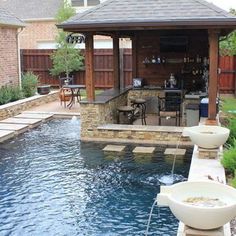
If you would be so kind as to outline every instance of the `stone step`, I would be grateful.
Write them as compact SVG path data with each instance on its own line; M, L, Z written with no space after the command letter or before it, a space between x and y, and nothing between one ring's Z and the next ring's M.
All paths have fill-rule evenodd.
M4 130L13 131L17 133L18 134L20 134L27 131L29 128L29 126L28 125L20 124L12 124L4 123L0 123L0 130Z
M134 148L132 152L135 153L148 153L149 154L154 152L155 148L156 147L140 147L142 146Z
M31 113L22 113L16 116L13 117L15 118L30 119L42 119L43 121L47 121L52 119L53 118L53 114L47 114Z
M104 147L103 150L104 151L105 151L120 152L124 150L125 148L125 146L117 145L108 145Z
M164 155L173 155L180 156L184 156L186 152L186 149L182 149L178 148L179 149L175 148L169 148L165 149Z
M14 131L4 130L0 130L0 142L3 142L9 139L14 137L15 136L15 132Z
M29 127L32 128L36 127L41 124L42 120L40 119L28 119L24 118L26 119L17 118L11 117L13 118L8 118L0 121L0 124L4 123L13 124L23 124L31 126Z

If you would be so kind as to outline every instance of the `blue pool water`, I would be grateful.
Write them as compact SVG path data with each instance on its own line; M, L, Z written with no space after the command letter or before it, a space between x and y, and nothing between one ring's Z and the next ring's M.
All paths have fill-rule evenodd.
M172 166L172 159L163 157L164 146L157 148L154 154L144 155L134 155L132 151L134 146L130 145L126 147L125 151L120 153L103 153L102 148L107 144L81 143L79 135L80 127L79 122L73 122L66 120L55 120L22 135L11 141L0 144L0 235L44 235L51 236L70 235L100 236L131 235L144 235L151 206L156 195L159 191L160 184L159 179L164 176L170 174ZM150 227L150 235L164 235L168 236L175 235L179 223L167 208L162 208L158 218L158 210L156 206ZM175 181L183 181L187 176L190 164L191 150L189 150L187 157L184 161L177 161L175 171Z

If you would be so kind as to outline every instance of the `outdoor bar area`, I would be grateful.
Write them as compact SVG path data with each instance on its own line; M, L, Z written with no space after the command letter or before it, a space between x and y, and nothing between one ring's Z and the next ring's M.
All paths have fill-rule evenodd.
M81 140L111 139L116 140L122 139L129 141L138 140L142 142L146 140L154 140L160 143L176 143L181 135L184 126L198 125L200 116L205 117L207 124L217 124L217 99L219 38L226 35L236 28L236 19L228 13L209 4L203 4L198 1L192 1L187 4L171 6L161 6L162 2L157 6L156 1L146 7L145 1L139 1L140 8L134 8L134 0L126 6L126 16L121 15L123 5L116 1L109 1L85 14L79 14L71 20L59 26L64 30L85 35L86 62L86 85L87 99L81 102ZM95 35L103 35L110 36L113 40L113 72L114 84L112 89L107 90L95 97L95 90L93 53L94 47L93 39ZM128 87L124 86L125 82L120 70L121 65L120 54L120 42L121 38L129 38L132 42L132 72L133 84ZM156 119L157 123L150 123L147 119L150 115ZM181 137L183 144L189 141ZM206 98L206 104L201 102ZM164 109L161 105L163 99Z

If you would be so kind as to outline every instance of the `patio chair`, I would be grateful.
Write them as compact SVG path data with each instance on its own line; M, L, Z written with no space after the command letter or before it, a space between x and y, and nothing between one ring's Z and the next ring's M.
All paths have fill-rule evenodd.
M59 88L60 88L59 92L59 96L61 104L61 106L63 102L64 103L64 107L65 107L67 106L66 102L70 101L72 98L72 94L71 90L67 88L63 88L64 85L72 84L71 85L75 82L74 81L73 77L68 77L70 78L64 77L60 78L59 76Z
M175 124L176 126L180 126L181 110L181 99L179 96L175 97L171 96L173 97L158 97L158 111L159 125L163 125L162 124L163 117L165 120L174 119L175 119Z

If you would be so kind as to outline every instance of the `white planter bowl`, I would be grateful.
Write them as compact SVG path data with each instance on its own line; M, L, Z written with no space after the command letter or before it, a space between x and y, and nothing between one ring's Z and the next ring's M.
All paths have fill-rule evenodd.
M219 126L199 125L201 126L186 127L183 132L183 136L189 136L192 142L202 148L208 149L212 149L217 148L224 144L227 140L229 136L230 130L226 128Z
M162 186L161 191L157 196L157 204L160 206L168 206L177 219L184 223L184 224L194 228L199 229L205 230L214 229L222 226L228 222L236 216L236 189L226 185L219 183L211 181L198 181L200 182L186 181L188 182L183 182L169 186ZM194 197L217 198L221 201L227 205L221 206L208 207L204 206L196 206L185 202L187 198L192 198Z

